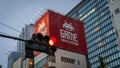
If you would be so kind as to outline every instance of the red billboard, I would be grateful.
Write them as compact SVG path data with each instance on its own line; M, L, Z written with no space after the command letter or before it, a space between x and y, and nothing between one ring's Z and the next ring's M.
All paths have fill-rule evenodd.
M70 51L82 54L87 55L87 50L86 41L84 29L84 24L81 22L73 19L66 16L64 16L60 14L48 10L36 23L35 26L36 33L40 33L39 32L43 34L44 35L46 34L50 36L51 37L55 37L57 39L57 43L55 45L56 47L61 49Z

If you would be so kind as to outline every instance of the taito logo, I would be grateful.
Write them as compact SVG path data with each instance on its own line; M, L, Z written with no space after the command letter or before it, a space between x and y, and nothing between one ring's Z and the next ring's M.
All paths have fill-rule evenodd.
M78 39L76 32L75 34L75 30L73 26L72 27L72 23L69 23L66 21L65 20L63 26L62 24L62 29L60 29L60 33L61 41L67 43L75 45L78 45L78 42L77 37Z
M64 21L63 28L64 28L69 31L74 31L74 29L72 25L71 26L71 22L69 25L66 21Z

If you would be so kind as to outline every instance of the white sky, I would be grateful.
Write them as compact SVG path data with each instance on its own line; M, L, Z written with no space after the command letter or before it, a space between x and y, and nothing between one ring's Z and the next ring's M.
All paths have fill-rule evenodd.
M0 23L2 23L10 26L20 31L23 29L21 28L25 26L25 24L27 24L31 23L31 19L37 15L35 14L39 12L41 8L47 8L52 9L59 12L66 14L67 13L81 1L82 0L0 0ZM12 51L16 50L17 41L13 40L0 37L0 65L4 66L1 68L7 68L7 62L8 58L7 58L9 53ZM6 27L0 24L0 34L3 33L1 34L5 33L5 34L13 36L18 37L20 33Z

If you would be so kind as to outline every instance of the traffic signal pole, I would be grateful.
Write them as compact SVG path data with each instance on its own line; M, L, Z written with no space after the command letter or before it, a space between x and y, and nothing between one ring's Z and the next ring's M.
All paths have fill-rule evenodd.
M18 40L26 42L28 42L28 40L21 39L19 38L6 35L0 34L1 37L10 38L11 39Z
M39 51L39 52L43 52L51 56L55 56L55 53L57 49L54 45L51 46L50 44L48 44L48 42L50 39L48 39L49 38L49 36L44 36L44 39L42 39L42 37L40 37L41 36L41 34L37 34L35 39L38 39L38 40L33 40L33 39L30 39L30 40L25 40L20 38L17 38L17 37L12 37L13 36L3 35L3 34L0 34L0 37L9 38L9 39L14 39L14 40L24 41L26 44L25 44L25 52L26 54L25 54L25 58L30 58L32 62L33 61L33 64L32 65L31 68L33 67L34 68L34 54L33 54L33 51ZM43 40L43 42L41 42L40 40ZM30 63L31 64L31 62ZM39 40L39 41L38 40Z
M30 40L26 40L15 37L10 36L6 35L0 34L0 37L8 38L11 39L23 41L27 43L25 46L25 49L36 51L43 52L49 54L50 54L49 49L50 51L50 46L49 46L45 44L34 41Z
M28 43L32 42L31 43L39 44L39 45L43 45L45 44L41 44L40 43L28 40L26 40L19 38L11 36L0 34L1 37L7 38L15 40L23 41Z
M30 50L42 52L46 53L50 55L55 55L52 53L55 53L56 49L56 47L54 46L47 45L46 43L34 41L35 40L26 40L15 37L10 36L6 35L0 34L0 37L8 38L11 39L23 41L27 43L27 45L25 45L25 48ZM39 34L38 33L38 35L39 35Z
M21 39L19 38L6 35L0 34L0 37L8 38L11 39L18 40L26 42L28 42L28 40ZM34 58L27 58L28 60L28 67L30 68L34 68ZM25 63L26 64L26 60ZM26 59L26 58L25 57L25 59ZM25 65L25 66L26 66L27 65Z

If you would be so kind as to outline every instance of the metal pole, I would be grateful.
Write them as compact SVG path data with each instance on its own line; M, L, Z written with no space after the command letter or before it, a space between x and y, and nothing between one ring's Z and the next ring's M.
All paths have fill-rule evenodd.
M11 39L23 41L28 42L28 40L21 39L19 38L6 35L0 34L1 37L10 38Z

